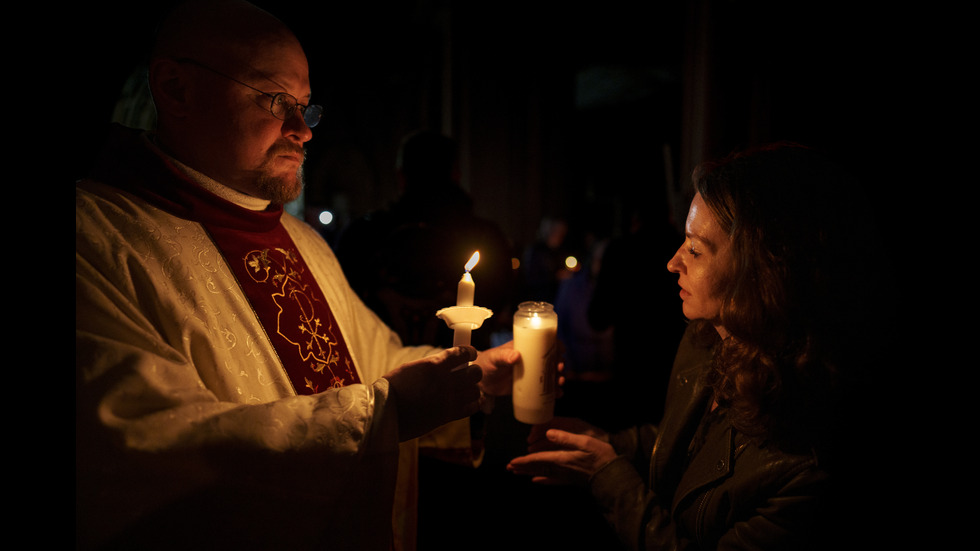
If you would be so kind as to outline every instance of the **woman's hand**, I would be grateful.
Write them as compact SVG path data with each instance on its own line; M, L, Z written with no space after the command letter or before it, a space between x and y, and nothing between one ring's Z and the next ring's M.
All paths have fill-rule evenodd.
M604 432L581 421L573 419L556 418L552 423L533 427L530 437L529 454L512 459L508 466L508 470L516 474L531 476L533 482L545 484L584 484L604 466L617 457Z

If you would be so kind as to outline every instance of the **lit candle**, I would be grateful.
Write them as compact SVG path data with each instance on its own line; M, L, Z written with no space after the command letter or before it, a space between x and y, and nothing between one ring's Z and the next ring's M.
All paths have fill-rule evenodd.
M457 300L456 306L474 306L475 284L468 270L463 275L458 285Z
M521 359L515 367L513 377L513 389L512 396L515 420L529 424L540 424L553 419L557 385L557 317L551 304L543 302L525 302L520 304L514 316L514 331L513 346L521 355Z
M476 251L465 265L465 271L459 282L457 292L457 307L470 307L474 305L475 289L475 283L470 273L480 259L479 251ZM472 328L463 324L458 324L454 326L454 346L469 345Z

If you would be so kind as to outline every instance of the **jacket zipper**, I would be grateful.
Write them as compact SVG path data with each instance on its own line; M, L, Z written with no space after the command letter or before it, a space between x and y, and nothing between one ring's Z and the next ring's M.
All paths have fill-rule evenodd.
M706 492L702 493L699 499L696 518L695 528L696 530L695 539L700 547L704 544L704 530L706 505L709 497L715 488L709 488Z

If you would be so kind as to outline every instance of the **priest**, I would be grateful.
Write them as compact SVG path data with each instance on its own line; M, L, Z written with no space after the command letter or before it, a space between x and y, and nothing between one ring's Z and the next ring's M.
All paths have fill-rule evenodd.
M152 132L116 127L91 177L76 183L76 535L78 548L412 549L413 441L422 435L466 422L486 396L506 392L517 353L508 345L493 349L408 347L359 300L346 282L334 254L318 233L282 209L301 193L304 144L311 139L322 110L312 103L306 54L294 35L270 14L242 1L212 0L180 5L162 25L147 69L158 122ZM453 428L447 445L467 448L469 431Z

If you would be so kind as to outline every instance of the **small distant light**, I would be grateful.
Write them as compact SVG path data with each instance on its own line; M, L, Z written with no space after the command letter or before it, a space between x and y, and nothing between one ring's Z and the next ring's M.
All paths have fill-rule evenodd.
M565 264L568 269L573 271L578 268L578 261L576 257L572 256L568 256L565 260Z
M512 257L511 261L512 267L512 269L516 270L519 269L520 265L520 261L517 257Z
M325 226L331 224L334 218L334 216L332 212L328 210L323 210L319 215L319 222Z

